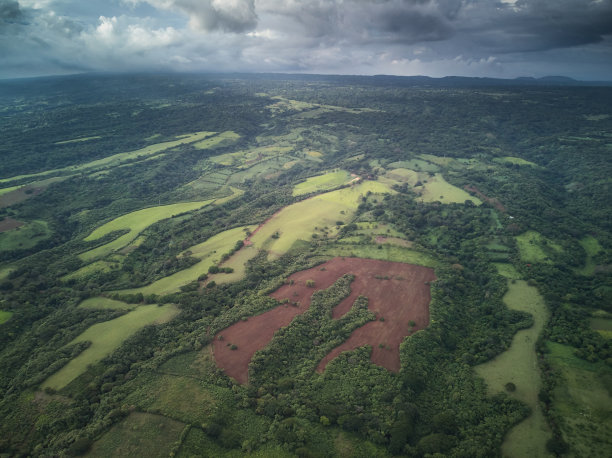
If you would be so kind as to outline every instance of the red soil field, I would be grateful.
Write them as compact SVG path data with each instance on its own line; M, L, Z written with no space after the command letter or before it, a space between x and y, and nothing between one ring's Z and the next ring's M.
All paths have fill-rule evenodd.
M336 319L348 312L357 297L363 295L369 298L369 309L384 319L371 322L354 331L348 340L334 350L322 360L317 369L322 371L327 363L341 352L365 345L373 345L372 362L395 372L400 369L399 346L404 337L417 330L425 328L429 322L430 289L427 283L436 279L433 269L402 263L355 258L335 258L314 268L295 273L289 277L289 282L270 295L280 301L288 298L289 302L245 321L238 322L217 334L213 342L213 350L216 363L229 376L241 383L247 383L248 365L255 352L265 347L273 337L275 331L289 324L296 315L304 313L308 309L313 291L327 288L343 275L349 273L354 275L350 295L333 309L332 317ZM314 281L314 287L305 286L308 280ZM416 325L411 328L408 323L412 320ZM230 349L231 344L238 346L234 351ZM383 344L386 348L379 348L379 344Z
M0 233L5 232L22 226L25 224L22 222L9 217L7 217L0 221Z

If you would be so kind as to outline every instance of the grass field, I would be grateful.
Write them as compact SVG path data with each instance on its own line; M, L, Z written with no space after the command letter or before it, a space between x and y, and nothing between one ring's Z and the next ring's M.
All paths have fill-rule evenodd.
M185 426L183 423L159 415L137 412L132 412L127 418L116 424L99 439L94 443L89 451L85 456L90 457L131 457L140 456L166 458L170 455L172 448L179 438Z
M2 324L6 322L12 317L13 313L13 312L8 311L4 311L0 310L0 324Z
M220 265L222 267L228 267L234 269L234 272L230 273L221 273L209 275L207 282L214 281L218 284L223 284L230 283L241 280L246 274L246 263L257 255L259 250L253 246L245 246Z
M535 231L528 231L515 237L519 249L521 260L528 263L536 263L538 262L549 263L553 262L549 257L555 255L553 254L561 252L561 247L557 245L542 235Z
M233 131L226 131L212 137L196 142L194 145L197 149L209 149L214 148L218 146L225 146L234 143L241 136Z
M598 254L602 249L602 248L597 239L591 236L586 236L579 241L586 253L586 260L585 265L581 268L576 271L582 275L589 276L593 275L596 267L594 260L592 258Z
M436 173L432 176L429 172L419 172L405 168L398 168L389 171L385 176L388 179L398 182L404 182L410 184L414 189L418 196L417 198L425 202L431 202L438 201L444 204L455 203L463 203L467 200L471 200L476 205L481 205L482 201L476 197L472 196L464 190L452 185L448 183L440 173Z
M612 400L609 390L609 385L612 379L612 371L602 363L594 364L578 358L573 354L574 349L569 346L551 342L546 342L550 352L548 359L555 371L559 372L563 381L556 385L553 404L558 422L564 439L570 446L569 456L601 458L609 457L612 449Z
M116 263L100 260L84 266L75 271L63 276L61 279L64 281L81 278L87 277L87 276L97 272L107 272L111 270L111 266Z
M33 247L39 242L47 238L52 234L45 221L35 220L25 224L25 225L9 231L0 233L0 251L16 250L21 249L28 249Z
M67 144L84 142L97 139L101 139L103 137L99 136L91 136L89 137L85 137L67 140L55 142L56 145Z
M229 449L224 447L204 433L200 428L192 428L187 435L184 443L177 454L177 458L191 458L195 457L202 458L240 458L244 457L259 458L286 458L295 457L296 455L284 449L279 445L272 445L268 444L250 453L246 453L237 448L233 449Z
M488 393L492 396L505 390L505 383L512 382L517 388L510 395L528 404L532 410L532 414L508 433L502 446L502 455L510 457L542 457L549 456L546 450L546 441L552 436L539 405L538 395L541 384L535 349L535 344L548 318L548 312L544 301L535 287L530 286L523 280L509 281L508 285L509 289L503 299L509 308L529 313L533 316L534 325L528 329L518 331L514 337L510 348L490 361L475 367L476 373L485 379L488 386Z
M8 182L18 180L43 177L50 175L73 174L84 172L92 172L97 170L109 168L120 165L124 162L155 155L165 150L185 144L193 143L214 135L214 132L197 132L192 134L183 135L172 141L157 143L138 150L117 154L100 159L81 164L55 169L33 174L22 175L3 179L0 179L0 183Z
M524 166L539 167L538 165L534 163L518 157L506 156L507 157L503 157L494 159L495 162L511 164L515 165Z
M81 302L77 307L88 309L99 310L103 309L120 310L128 310L133 309L138 306L135 304L129 304L119 301L114 300L104 297L92 297Z
M178 291L180 287L197 280L202 274L206 274L211 266L216 265L220 262L222 255L229 252L239 240L244 240L246 237L245 229L254 230L255 226L248 226L244 227L239 227L222 232L210 238L204 242L188 249L192 256L202 260L190 267L158 280L147 286L131 289L118 291L118 293L125 294L139 293L148 294L167 294Z
M89 261L109 254L122 248L135 239L139 233L149 226L161 220L172 217L172 216L200 208L213 202L213 200L179 203L169 205L152 207L132 212L114 219L93 231L93 232L83 240L88 241L94 241L114 231L129 229L129 232L106 244L96 248L80 254L79 258L85 261Z
M356 209L362 197L366 195L369 191L373 193L391 193L391 189L379 182L368 181L350 187L318 195L284 208L275 215L250 238L251 242L258 248L268 250L270 258L278 257L287 252L296 240L311 240L314 233L318 237L325 237L323 231L327 231L328 236L335 236L337 232L336 225L338 221L347 222Z
M330 190L349 182L352 179L350 174L346 171L342 170L335 170L337 171L330 172L320 175L308 178L307 180L296 185L293 190L293 196L297 196L310 193Z
M41 388L49 387L58 390L62 388L84 372L88 366L99 361L119 347L125 340L146 325L165 323L171 320L180 311L173 305L158 306L154 305L143 305L124 315L109 321L94 324L69 344L90 341L92 345L51 376L42 384Z
M345 244L338 243L321 249L322 254L333 256L357 257L407 263L429 267L437 267L440 263L434 258L424 253L404 247L388 244L377 245Z
M394 162L387 165L387 168L391 169L395 169L400 168L409 169L421 172L437 172L441 169L439 166L431 162L426 161L421 159L410 159L412 160Z
M10 273L16 269L14 268L9 266L5 266L5 267L0 268L0 280L7 278Z
M508 263L494 263L494 265L497 269L500 275L509 279L513 279L517 280L521 278L520 275L513 265Z

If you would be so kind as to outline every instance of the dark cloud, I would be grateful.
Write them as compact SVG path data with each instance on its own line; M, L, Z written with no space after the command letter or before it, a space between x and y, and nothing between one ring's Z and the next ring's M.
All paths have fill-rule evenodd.
M0 20L8 22L9 21L14 21L20 18L22 14L19 3L13 0L0 0Z

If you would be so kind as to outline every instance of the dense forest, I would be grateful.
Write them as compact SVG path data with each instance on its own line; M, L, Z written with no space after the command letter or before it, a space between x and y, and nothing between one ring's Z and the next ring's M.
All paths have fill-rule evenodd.
M526 456L523 447L531 447L530 456L611 456L612 445L612 89L538 81L266 75L85 75L0 82L0 411L0 453L4 456L345 456ZM350 273L333 279L325 288L310 278L305 284L309 307L294 299L277 300L272 296L302 271L321 272L326 261L336 257L377 259L432 268L426 325L411 321L398 350L380 341L340 353L320 371L319 362L368 323L390 324L373 308L377 292L405 279L377 274L341 318L334 314L360 280ZM248 382L241 383L219 364L220 347L239 358L245 349L230 340L232 326L256 326L257 317L281 308L291 315L248 360ZM375 364L375 353L399 351L399 371ZM532 358L535 364L523 374L519 368Z

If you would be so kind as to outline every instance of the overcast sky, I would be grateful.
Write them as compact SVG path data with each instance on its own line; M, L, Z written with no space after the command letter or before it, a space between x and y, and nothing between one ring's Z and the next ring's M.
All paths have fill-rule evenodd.
M0 78L99 71L222 71L360 74L428 75L436 77L450 75L503 77L560 75L586 80L612 80L612 0L0 0Z

